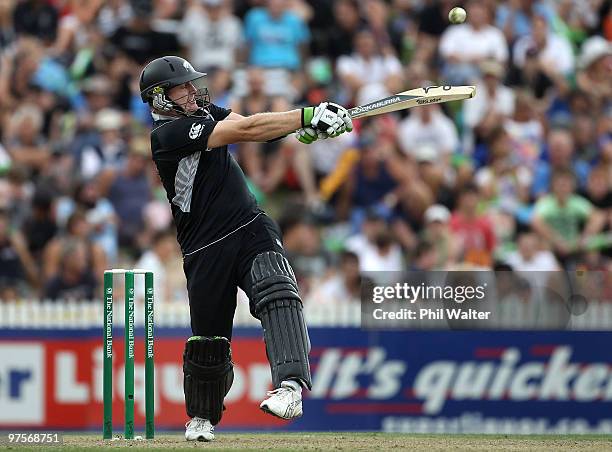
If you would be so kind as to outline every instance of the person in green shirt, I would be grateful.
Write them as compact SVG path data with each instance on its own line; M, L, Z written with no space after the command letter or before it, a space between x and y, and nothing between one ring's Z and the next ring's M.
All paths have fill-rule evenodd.
M569 170L556 170L552 178L552 193L540 198L535 205L532 227L536 232L549 241L557 255L564 260L585 249L588 239L602 230L605 222L605 215L593 206L588 200L575 193L576 185L573 173Z

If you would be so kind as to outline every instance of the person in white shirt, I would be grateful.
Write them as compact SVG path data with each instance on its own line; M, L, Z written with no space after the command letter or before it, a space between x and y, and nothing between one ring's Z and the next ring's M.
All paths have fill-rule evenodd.
M571 73L574 69L574 56L570 43L563 37L554 34L550 32L546 18L535 14L533 21L532 32L528 35L521 38L515 43L513 53L513 59L514 63L517 67L522 69L525 65L527 54L531 52L536 54L539 65L545 73L552 71L556 73L566 75Z
M198 0L194 6L188 10L184 17L178 36L181 44L187 48L189 61L199 70L204 71L216 68L232 70L236 63L236 53L243 42L242 24L239 19L228 12L225 6L225 0Z
M402 67L400 62L394 55L381 53L377 46L374 36L370 30L364 29L357 33L354 40L354 51L352 55L339 57L337 63L337 73L343 85L348 91L349 95L360 105L389 95L400 91L402 82Z
M515 95L513 90L503 85L502 80L505 72L503 65L493 60L483 62L480 66L483 76L482 83L477 85L477 96L464 104L464 122L467 129L466 137L467 141L466 147L471 150L476 139L484 140L491 132L496 127L514 114L515 106Z
M433 104L413 109L409 117L401 121L398 128L398 135L400 147L405 154L414 156L414 152L418 147L427 145L435 149L436 153L436 160L446 157L456 151L459 145L459 140L456 128L452 120L445 115L438 104Z
M535 232L527 232L520 235L518 239L518 250L509 253L506 259L506 263L511 266L514 271L523 272L543 272L547 271L551 272L561 269L553 253L549 250L544 250L538 245L541 241Z
M468 12L468 23L449 27L443 34L440 41L439 51L445 63L443 70L446 82L455 85L470 84L478 75L478 67L481 62L492 59L504 64L508 59L508 46L502 31L490 24L490 13L486 5L481 0L471 0L466 7Z

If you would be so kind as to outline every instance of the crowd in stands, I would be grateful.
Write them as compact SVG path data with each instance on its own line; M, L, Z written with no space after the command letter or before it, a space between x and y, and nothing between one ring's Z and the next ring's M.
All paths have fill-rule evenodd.
M250 188L262 206L282 227L285 248L297 275L306 303L342 303L359 299L361 277L368 272L473 268L555 271L561 269L612 270L612 1L600 0L2 0L0 8L0 301L27 298L86 299L98 297L104 268L144 267L155 271L160 300L186 302L181 256L174 235L170 207L150 157L148 133L152 118L138 91L138 78L143 65L159 55L178 54L190 60L196 69L207 73L212 102L246 115L264 111L280 111L330 100L349 107L362 104L408 89L433 85L476 84L478 96L468 101L426 106L355 122L354 132L304 146L291 136L275 143L231 145L230 150L243 169ZM462 4L469 14L466 24L449 25L448 10Z

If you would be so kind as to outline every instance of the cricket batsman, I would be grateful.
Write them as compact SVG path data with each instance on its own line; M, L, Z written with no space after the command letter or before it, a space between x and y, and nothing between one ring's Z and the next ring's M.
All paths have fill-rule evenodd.
M211 103L206 85L206 74L195 71L189 62L177 55L154 59L143 68L140 78L141 99L150 106L154 121L151 133L152 156L169 200L177 230L177 238L182 251L189 299L192 337L187 340L183 354L184 388L186 411L191 420L187 423L185 436L188 441L210 441L214 439L214 426L220 422L224 408L223 401L233 382L233 368L230 345L238 286L249 296L251 314L261 321L274 388L260 406L262 410L283 419L292 419L302 415L302 388L312 389L308 357L310 344L295 275L286 258L279 226L259 208L247 187L243 173L227 149L227 145L240 142L267 142L295 132L300 142L309 143L320 138L334 137L353 129L351 119L345 107L330 102L285 112L261 113L246 117Z

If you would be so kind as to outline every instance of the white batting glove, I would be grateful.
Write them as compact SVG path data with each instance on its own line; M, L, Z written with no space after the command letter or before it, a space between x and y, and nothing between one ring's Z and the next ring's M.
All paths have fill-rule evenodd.
M324 102L313 108L314 109L312 117L310 121L310 125L317 130L325 132L330 137L335 137L347 131L353 131L352 121L348 112L345 108L337 104L329 102Z
M327 139L329 136L324 132L316 130L312 127L308 126L300 129L296 130L295 135L298 140L299 141L306 144L310 144L319 139Z

